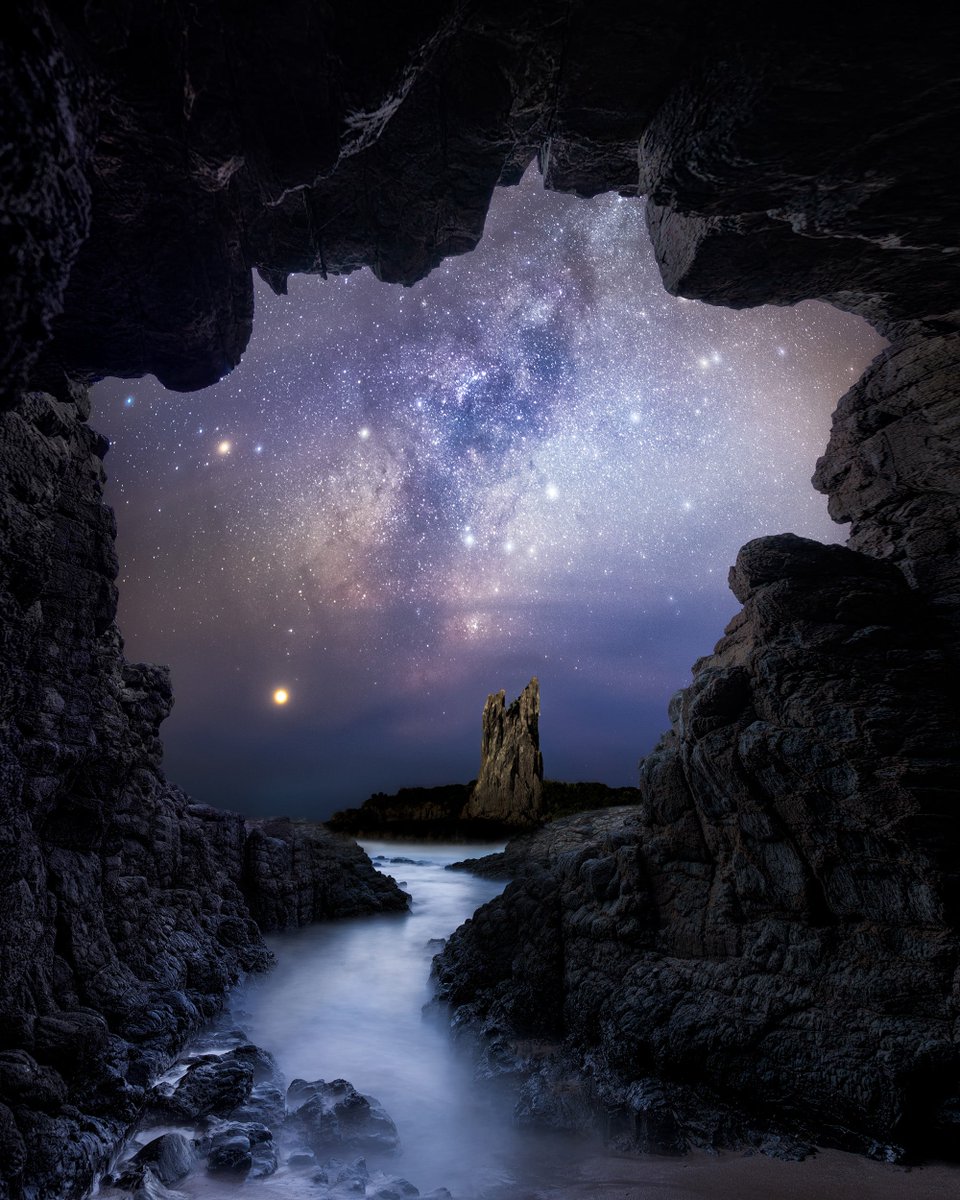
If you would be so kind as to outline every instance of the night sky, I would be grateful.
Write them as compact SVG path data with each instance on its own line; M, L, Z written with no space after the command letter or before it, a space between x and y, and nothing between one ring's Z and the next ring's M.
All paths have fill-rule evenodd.
M642 202L609 196L588 202L543 191L530 175L519 188L497 191L480 247L409 290L381 284L367 271L340 279L292 278L289 296L278 298L258 282L254 336L241 366L212 389L185 395L167 392L154 380L102 382L95 390L93 423L110 437L108 500L117 510L121 567L119 619L129 658L170 664L177 704L165 728L166 772L199 800L255 814L284 812L322 817L375 791L471 779L478 767L481 711L487 693L504 687L511 698L536 673L542 690L541 736L547 777L634 783L637 761L666 727L666 703L738 607L725 581L740 544L757 535L788 530L825 541L845 538L808 480L826 441L833 404L884 343L863 321L816 303L736 312L670 297L662 289L644 227Z

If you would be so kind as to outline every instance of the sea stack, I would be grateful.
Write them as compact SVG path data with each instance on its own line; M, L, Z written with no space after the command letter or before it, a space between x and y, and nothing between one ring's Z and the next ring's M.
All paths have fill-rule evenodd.
M482 721L481 762L477 782L461 817L496 821L515 826L535 824L543 815L543 764L539 741L539 722L540 702L538 678L534 677L516 700L507 707L504 690L489 695L484 706Z

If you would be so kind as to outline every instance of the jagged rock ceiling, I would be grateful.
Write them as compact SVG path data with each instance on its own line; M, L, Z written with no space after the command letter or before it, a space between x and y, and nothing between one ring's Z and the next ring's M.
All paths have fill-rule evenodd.
M546 186L588 195L609 189L650 196L649 225L668 289L716 303L738 306L821 297L862 313L887 330L919 317L956 324L958 194L950 145L958 114L958 86L943 70L957 46L957 22L883 24L843 10L788 21L776 7L758 5L435 2L392 8L365 2L319 6L304 0L283 5L146 5L127 2L19 6L4 51L8 162L2 198L10 237L3 303L12 384L22 384L44 341L45 371L64 365L75 376L154 374L177 390L207 386L235 366L249 338L253 316L252 268L280 290L290 272L346 272L367 265L386 282L413 283L444 258L476 245L493 187L511 182L538 155Z

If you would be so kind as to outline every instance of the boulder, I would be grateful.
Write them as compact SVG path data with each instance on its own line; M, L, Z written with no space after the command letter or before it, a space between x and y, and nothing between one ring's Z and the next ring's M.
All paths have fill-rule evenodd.
M211 1115L227 1115L247 1101L253 1090L254 1068L249 1062L234 1055L197 1061L193 1063L171 1093L156 1092L152 1098L153 1108L177 1120L193 1122Z
M347 1081L340 1079L331 1082L294 1080L288 1091L288 1105L291 1110L286 1126L317 1154L334 1149L369 1151L393 1151L399 1146L399 1136L395 1124L376 1099L361 1094Z

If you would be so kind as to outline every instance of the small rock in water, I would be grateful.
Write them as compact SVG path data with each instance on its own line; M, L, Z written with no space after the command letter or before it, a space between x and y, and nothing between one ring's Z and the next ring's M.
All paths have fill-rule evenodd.
M212 1172L233 1172L246 1174L252 1166L252 1155L250 1140L242 1134L224 1135L216 1141L207 1158L207 1169Z
M376 1177L372 1178L366 1189L366 1200L413 1200L420 1197L420 1191L407 1180L399 1177L389 1177L379 1173Z
M262 1124L252 1122L244 1124L231 1123L212 1136L207 1161L207 1169L212 1172L231 1172L241 1174L249 1174L254 1178L262 1178L273 1174L277 1168L278 1158L271 1131Z
M294 1080L288 1091L288 1104L293 1110L285 1122L288 1128L303 1139L309 1147L319 1153L338 1147L384 1152L395 1149L400 1142L396 1126L376 1098L361 1095L348 1081L340 1079L331 1082Z
M169 1133L153 1139L139 1150L133 1160L134 1164L148 1166L157 1179L164 1185L176 1183L187 1175L194 1165L196 1154L192 1143L180 1133Z
M272 1127L282 1125L286 1111L284 1096L279 1087L266 1083L256 1085L247 1101L229 1114L232 1119L239 1122L254 1122Z
M406 1179L387 1175L379 1171L371 1175L363 1158L358 1158L348 1165L337 1159L328 1160L310 1179L323 1190L318 1195L325 1200L348 1200L353 1196L362 1196L366 1200L418 1200L421 1192ZM453 1200L449 1192L444 1188L430 1194L431 1200Z
M170 1095L155 1092L151 1099L152 1107L179 1120L193 1121L212 1114L225 1115L244 1104L252 1092L254 1080L254 1065L231 1054L219 1059L207 1056L193 1063Z

